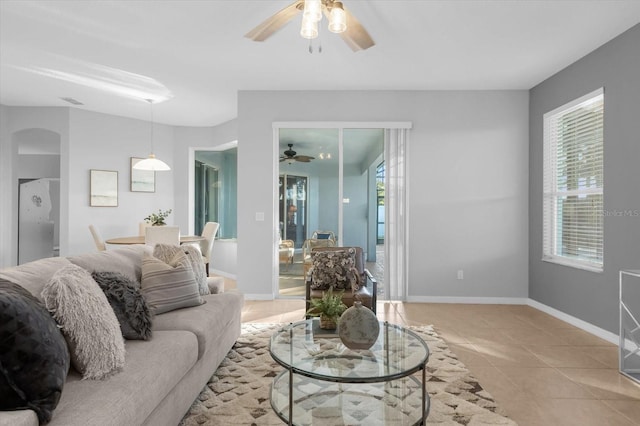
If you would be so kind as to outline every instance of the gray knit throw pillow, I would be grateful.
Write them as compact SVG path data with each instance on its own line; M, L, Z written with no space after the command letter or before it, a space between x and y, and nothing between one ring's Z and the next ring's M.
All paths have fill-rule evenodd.
M134 340L147 340L151 338L152 332L152 314L145 300L140 291L139 284L120 273L116 272L93 272L92 276L105 294L120 324L120 328L125 339Z

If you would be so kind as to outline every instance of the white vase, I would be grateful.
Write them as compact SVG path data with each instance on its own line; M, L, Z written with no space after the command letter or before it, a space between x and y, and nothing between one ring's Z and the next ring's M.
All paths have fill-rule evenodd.
M361 302L356 301L353 306L347 309L340 318L339 323L339 336L343 344L350 349L368 349L376 342L379 332L379 323L375 314L368 307L363 307Z

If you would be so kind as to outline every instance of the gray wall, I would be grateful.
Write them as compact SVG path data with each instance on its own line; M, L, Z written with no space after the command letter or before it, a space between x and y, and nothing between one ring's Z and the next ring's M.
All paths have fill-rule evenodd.
M412 121L408 166L410 192L409 299L422 300L433 297L502 297L527 298L528 283L528 91L240 91L238 98L238 265L252 265L238 270L238 286L251 298L271 298L274 289L273 272L276 268L277 219L273 217L276 201L277 151L273 144L273 122L306 121L345 122ZM455 278L457 269L465 269L465 279L460 281ZM256 212L265 212L265 221L255 221Z
M529 294L530 298L614 333L618 334L618 270L631 268L640 269L640 24L631 29L530 90L530 227ZM613 212L614 216L604 216L604 273L589 272L542 261L543 118L543 114L600 87L605 87L604 152L604 212ZM629 212L631 216L615 216L616 212Z

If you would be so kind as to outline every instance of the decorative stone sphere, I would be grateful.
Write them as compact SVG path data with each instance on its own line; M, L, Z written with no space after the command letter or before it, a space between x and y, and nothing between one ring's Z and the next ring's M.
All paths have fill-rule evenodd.
M375 314L368 307L363 307L361 302L356 301L353 306L347 309L340 318L338 330L340 339L345 346L350 349L368 349L376 342L379 332L379 323Z

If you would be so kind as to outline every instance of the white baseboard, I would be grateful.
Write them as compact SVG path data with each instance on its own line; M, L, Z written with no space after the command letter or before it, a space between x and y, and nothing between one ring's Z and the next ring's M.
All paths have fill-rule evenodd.
M246 300L274 300L274 299L273 295L269 293L270 294L244 294L245 301Z
M472 304L506 304L527 305L546 313L552 316L577 327L587 332L605 340L615 345L619 345L619 336L613 333L573 316L529 298L489 297L463 297L441 296L410 296L407 301L421 303L449 303ZM628 343L626 347L634 349L634 346Z
M556 309L529 298L527 304L532 307L546 313L581 329L605 340L615 345L619 345L619 337L617 334L613 333L580 319Z
M527 305L528 298L491 297L467 297L445 296L409 296L406 302L431 303L443 303L476 304L504 304ZM382 302L385 300L378 299L378 301Z
M237 276L235 274L231 274L226 272L215 269L211 269L213 270L210 270L210 274L212 274L222 276L230 279L237 280Z

